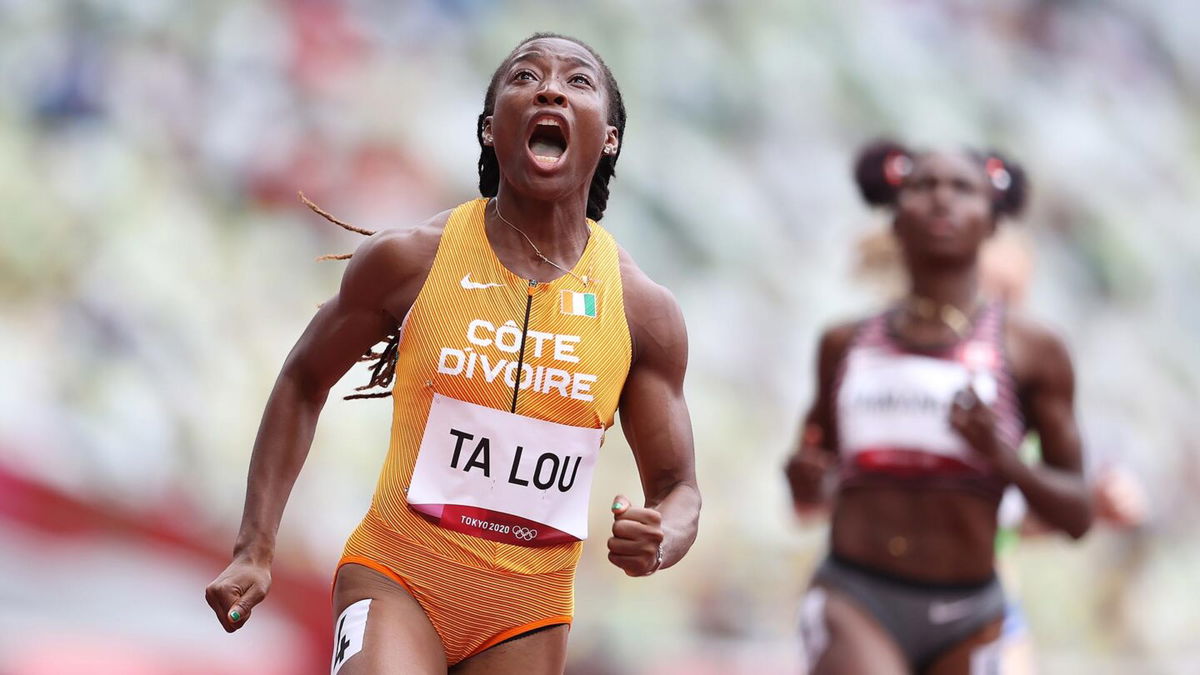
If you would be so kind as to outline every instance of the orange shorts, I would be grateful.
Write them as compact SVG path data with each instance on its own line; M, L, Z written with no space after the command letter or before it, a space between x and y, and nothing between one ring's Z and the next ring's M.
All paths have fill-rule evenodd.
M344 554L337 567L350 563L362 565L383 574L402 586L415 598L427 615L442 641L448 665L452 666L506 640L539 628L572 622L574 593L574 567L541 574L524 574L495 570L485 570L448 560L412 543L401 540L390 542L391 566L361 555Z

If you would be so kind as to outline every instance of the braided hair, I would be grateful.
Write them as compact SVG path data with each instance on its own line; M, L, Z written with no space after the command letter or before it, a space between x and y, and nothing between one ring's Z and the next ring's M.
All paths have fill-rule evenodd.
M894 208L901 185L914 168L915 159L925 151L916 152L893 140L879 139L869 143L861 149L854 163L854 175L862 197L870 205ZM1018 216L1027 201L1028 183L1024 169L997 150L967 148L964 153L981 166L992 189L992 216Z
M493 74L485 96L483 110L477 119L477 139L481 149L478 165L480 195L493 198L498 192L500 178L500 169L494 148L485 145L483 141L484 120L493 114L497 87L501 76L509 62L521 47L534 40L551 38L567 40L585 49L594 57L601 67L608 99L608 124L617 129L618 144L615 152L610 155L602 154L592 177L587 198L586 214L588 218L598 222L603 216L609 196L609 182L615 175L615 165L621 152L626 119L626 112L619 87L608 66L592 47L575 38L554 33L538 32L521 41L497 68Z

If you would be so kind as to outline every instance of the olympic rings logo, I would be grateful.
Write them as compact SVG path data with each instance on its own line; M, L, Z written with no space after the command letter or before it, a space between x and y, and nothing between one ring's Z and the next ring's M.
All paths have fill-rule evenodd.
M511 533L517 538L524 541L531 541L538 536L538 532L536 529L528 528L521 526L514 526Z

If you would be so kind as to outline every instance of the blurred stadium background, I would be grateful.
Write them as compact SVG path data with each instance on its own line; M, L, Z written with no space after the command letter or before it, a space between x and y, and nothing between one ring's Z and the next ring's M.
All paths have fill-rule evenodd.
M1004 147L1029 168L1035 199L1019 226L1035 251L1029 311L1064 333L1077 361L1081 413L1093 469L1120 463L1142 479L1150 495L1150 520L1130 533L1095 530L1078 546L1054 537L1024 543L1011 560L1046 673L1200 673L1200 430L1196 418L1200 362L1200 7L1192 0L997 0L534 2L336 0L0 0L0 673L318 673L327 668L328 582L345 537L366 509L386 444L388 403L331 400L282 526L274 592L244 631L225 636L203 601L203 586L224 566L240 514L249 451L263 403L284 356L318 304L334 292L343 264L313 258L352 250L358 238L311 215L294 197L299 189L342 218L371 229L409 223L475 196L475 123L489 75L518 40L539 29L574 34L598 48L621 82L631 120L605 226L682 302L693 344L688 386L705 507L699 540L684 564L650 580L629 580L605 561L601 536L589 541L579 575L571 673L783 673L800 663L794 618L798 596L824 547L824 527L795 522L778 472L811 389L814 343L822 325L878 308L879 291L854 277L856 242L884 221L860 204L850 178L850 159L863 140L885 133L919 144L976 143ZM619 434L610 434L594 493L594 533L609 527L605 504L618 490L639 495L634 466ZM355 371L335 394L366 381Z

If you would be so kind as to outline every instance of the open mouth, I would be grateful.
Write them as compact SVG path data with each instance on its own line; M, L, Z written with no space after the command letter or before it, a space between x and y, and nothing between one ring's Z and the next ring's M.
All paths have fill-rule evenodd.
M528 141L528 146L535 159L541 163L553 164L558 162L565 152L568 144L565 132L559 120L551 117L544 117L537 120Z

